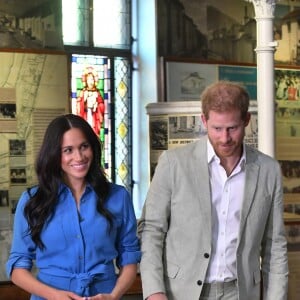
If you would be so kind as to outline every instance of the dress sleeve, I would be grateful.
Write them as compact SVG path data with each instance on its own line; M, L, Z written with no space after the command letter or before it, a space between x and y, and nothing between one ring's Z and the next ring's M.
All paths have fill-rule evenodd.
M28 224L24 216L24 209L25 205L29 198L28 192L23 192L18 202L14 219L14 225L12 242L11 249L8 260L6 264L6 273L8 278L10 278L12 270L15 268L22 268L26 269L31 270L35 256L35 246L28 231Z
M119 254L116 262L118 267L120 267L129 264L135 264L139 263L141 258L141 254L139 240L137 236L137 222L131 198L128 192L124 189L122 189L122 193L120 193L120 198L122 194L122 199L119 199L119 201L122 201L122 221L118 234L116 243L117 245L117 249Z

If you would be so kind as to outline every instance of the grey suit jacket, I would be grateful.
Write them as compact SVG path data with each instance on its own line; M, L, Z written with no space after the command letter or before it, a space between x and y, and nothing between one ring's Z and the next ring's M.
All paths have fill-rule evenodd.
M138 232L141 240L142 256L140 267L144 299L153 293L162 292L167 294L169 300L198 300L200 295L210 258L212 237L211 198L207 157L207 136L193 143L174 149L165 151L161 156L149 189L138 226ZM246 176L245 189L241 215L237 253L237 275L239 295L239 300L253 300L260 299L260 293L261 273L263 277L264 300L280 300L287 299L288 269L286 241L282 213L282 195L281 172L278 162L256 150L246 146Z

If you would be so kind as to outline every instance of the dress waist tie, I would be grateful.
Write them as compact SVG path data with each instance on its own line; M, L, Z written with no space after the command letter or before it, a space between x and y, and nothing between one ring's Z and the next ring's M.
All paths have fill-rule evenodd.
M92 271L84 273L73 273L66 270L61 269L57 268L41 269L38 275L39 280L48 284L56 288L64 290L72 291L77 294L83 296L90 296L90 289L91 285L104 279L104 277L107 278L115 276L115 268L113 263L109 264L102 264L95 267Z

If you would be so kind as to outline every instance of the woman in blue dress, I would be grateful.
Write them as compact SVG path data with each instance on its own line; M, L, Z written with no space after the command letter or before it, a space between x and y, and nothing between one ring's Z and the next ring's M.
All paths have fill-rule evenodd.
M24 191L19 200L15 214L14 229L11 251L6 267L8 276L17 285L31 294L31 300L43 299L54 300L106 300L119 300L132 284L136 277L137 267L141 254L136 233L136 220L131 199L125 188L108 181L101 166L101 145L97 136L87 122L81 117L71 114L67 114L56 118L48 125L36 163L36 170L38 181L38 185ZM38 275L33 275L32 268L35 263Z

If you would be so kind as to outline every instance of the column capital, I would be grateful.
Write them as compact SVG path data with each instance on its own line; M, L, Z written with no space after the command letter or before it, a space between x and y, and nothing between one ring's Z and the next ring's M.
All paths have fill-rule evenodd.
M244 1L253 3L254 8L255 12L255 18L273 18L274 16L275 8L276 4L276 0L246 0Z

